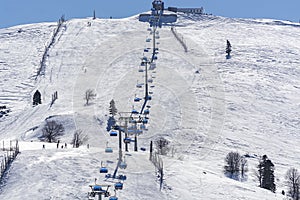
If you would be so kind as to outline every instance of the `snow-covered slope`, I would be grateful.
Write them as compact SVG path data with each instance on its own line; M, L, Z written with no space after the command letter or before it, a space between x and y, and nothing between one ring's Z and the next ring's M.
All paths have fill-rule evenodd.
M169 140L176 151L175 155L163 157L165 174L164 188L160 193L154 167L150 162L148 151L134 152L131 144L125 157L128 167L124 172L128 178L124 184L124 190L117 193L119 199L255 199L284 199L281 190L286 190L284 183L284 174L291 167L298 167L300 163L299 137L300 121L300 44L298 40L300 33L300 25L287 22L270 20L232 19L210 16L181 16L175 28L183 36L188 48L187 54L167 26L159 30L159 51L156 70L149 75L153 77L152 98L148 130L139 137L139 147L148 148L150 141L162 136ZM0 54L1 86L0 105L6 105L11 111L8 115L0 118L0 140L19 139L21 153L13 163L0 193L0 199L87 199L88 185L94 183L94 178L98 179L97 183L105 183L99 169L102 161L106 162L110 171L114 169L117 161L117 138L110 138L106 130L109 102L113 98L119 111L130 112L133 105L138 109L142 103L133 103L134 95L142 97L144 90L135 87L137 82L141 83L145 79L138 71L142 56L150 56L142 50L153 45L145 40L150 37L147 24L138 22L135 16L130 18L117 20L101 19L75 19L67 21L49 52L46 64L45 76L35 78L45 46L51 39L56 23L36 24L9 28L0 30ZM44 150L38 140L44 121L48 116L64 124L67 133L60 140L64 143L70 143L75 129L80 129L89 136L90 147L56 149L56 145L47 144ZM248 159L249 170L247 180L243 182L228 179L223 173L224 158L229 151L237 151L241 154L258 155ZM254 173L259 156L267 154L275 165L277 194L258 188ZM96 90L97 96L90 106L85 106L84 95L85 91L90 88ZM32 96L37 88L42 94L42 105L31 107ZM232 59L225 59L226 38L233 45ZM114 150L114 154L104 154L107 141ZM51 96L57 90L58 98L50 108Z

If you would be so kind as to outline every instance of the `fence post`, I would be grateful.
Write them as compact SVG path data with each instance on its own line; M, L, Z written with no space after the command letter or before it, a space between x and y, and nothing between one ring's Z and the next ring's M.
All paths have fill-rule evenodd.
M149 158L152 162L152 158L153 146L153 142L151 140L150 145L150 158Z

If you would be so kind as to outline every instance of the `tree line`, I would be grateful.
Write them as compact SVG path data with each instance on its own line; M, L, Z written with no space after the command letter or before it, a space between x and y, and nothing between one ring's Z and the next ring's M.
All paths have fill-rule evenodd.
M240 181L246 180L246 173L248 170L248 166L246 158L250 156L242 156L237 152L230 152L225 156L224 174L228 177L237 180L242 180ZM263 155L263 156L259 158L255 173L260 187L271 191L275 193L276 189L275 178L274 171L275 173L275 166L271 160L269 159L267 155ZM290 168L286 173L285 178L286 182L286 186L288 187L287 195L293 199L291 200L300 200L300 194L299 190L300 186L300 174L296 168ZM282 194L285 195L285 191L282 191Z

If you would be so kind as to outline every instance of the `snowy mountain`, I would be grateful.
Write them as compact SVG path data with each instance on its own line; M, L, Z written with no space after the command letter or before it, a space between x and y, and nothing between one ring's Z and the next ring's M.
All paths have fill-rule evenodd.
M288 168L300 166L299 132L300 128L300 43L298 39L300 34L300 25L295 23L265 19L233 19L211 16L191 16L181 15L175 25L175 30L182 37L188 48L187 53L176 39L168 26L159 29L158 49L156 69L149 72L153 81L150 88L152 95L149 123L146 130L138 138L138 147L145 147L146 151L133 152L133 144L129 144L129 152L124 152L128 168L119 171L127 176L123 190L116 192L119 199L129 200L142 199L245 199L249 200L266 199L272 200L287 198L281 194L281 190L287 190L284 177ZM118 156L118 138L110 137L106 129L110 99L114 99L119 112L130 112L132 108L139 109L142 103L133 102L134 96L143 97L144 88L137 88L135 84L143 82L144 76L139 71L142 56L150 57L151 53L143 50L152 47L152 42L146 42L147 38L152 38L148 24L138 22L137 16L124 19L73 19L65 22L55 38L47 53L44 75L36 76L40 63L45 51L52 39L57 23L44 23L18 26L0 30L0 106L4 106L11 111L0 118L0 141L19 140L21 152L11 166L1 186L0 199L86 199L89 186L97 179L97 183L109 184L99 172L103 160L111 173L115 168ZM174 150L173 155L163 156L165 178L163 191L159 191L159 184L154 166L149 160L149 143L160 137L166 138ZM249 154L247 179L242 182L230 179L223 174L224 159L229 151L237 151L242 155ZM265 154L274 162L277 189L276 193L259 188L255 173L259 157ZM65 128L65 135L60 138L61 143L67 143L68 147L56 149L56 144L41 143L38 138L41 134L46 119L53 119L63 124ZM77 149L71 148L73 133L79 129L88 135L90 148L85 145ZM87 89L93 89L97 95L90 106L85 105L84 94ZM32 96L37 89L42 94L42 104L32 107ZM225 58L226 39L231 42L233 51L229 60ZM114 151L111 155L104 152L107 142ZM58 99L50 106L52 95L57 91Z

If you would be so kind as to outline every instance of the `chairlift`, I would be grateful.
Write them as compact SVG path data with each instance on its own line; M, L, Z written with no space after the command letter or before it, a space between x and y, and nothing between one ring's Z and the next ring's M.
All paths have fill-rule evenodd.
M141 98L137 97L135 97L134 100L134 102L138 102L142 100Z
M108 199L111 200L118 200L118 197L114 196L112 196Z
M156 67L156 63L151 63L149 69L150 70L154 70Z
M117 134L118 136L117 131L111 131L110 134L110 136L117 136Z
M117 176L117 179L124 181L127 179L126 175L121 175Z
M103 165L103 160L101 163L100 173L108 173L108 169L104 166Z
M123 161L121 163L120 161L119 168L122 169L126 169L127 167L127 163Z
M146 128L145 124L141 124L140 127L141 128L139 129L146 130Z
M108 169L105 167L101 167L100 169L100 173L108 173Z
M137 84L136 87L138 88L142 88L143 84L144 83L139 83L141 84Z
M149 59L145 56L143 56L142 60L144 61L142 62L147 62L148 60Z
M113 153L113 149L110 147L106 147L105 149L105 153Z
M134 114L139 114L139 112L137 110L133 109L131 113Z
M102 187L98 185L94 185L92 189L94 191L102 191Z
M130 144L129 143L131 142L131 138L124 138L124 143Z
M150 113L149 109L145 109L147 110L144 110L144 115L148 115Z
M122 190L123 188L123 183L119 182L118 183L114 183L116 184L114 185L116 190Z
M136 124L138 122L136 120L132 119L128 122L131 123Z
M113 153L113 149L110 147L108 147L108 141L106 144L105 153Z
M149 123L148 122L148 120L147 119L143 119L142 123L145 124Z
M152 97L148 95L145 99L150 100L152 100ZM151 87L151 86L150 85L150 87Z

